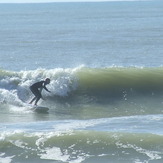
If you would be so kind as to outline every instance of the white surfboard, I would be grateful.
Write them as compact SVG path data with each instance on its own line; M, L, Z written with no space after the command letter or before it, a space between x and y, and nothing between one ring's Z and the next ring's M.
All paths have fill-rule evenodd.
M50 109L48 107L42 106L33 106L32 109L33 107L33 111L40 112L46 112Z
M37 112L48 112L49 108L44 106L40 106L29 104L25 104L25 107L27 107L31 110Z

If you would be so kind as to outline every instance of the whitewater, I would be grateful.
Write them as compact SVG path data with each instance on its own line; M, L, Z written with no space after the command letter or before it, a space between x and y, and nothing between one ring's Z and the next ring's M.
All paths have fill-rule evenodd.
M0 100L0 163L86 163L120 163L162 163L163 159L163 68L162 64L163 62L163 32L162 28L163 24L163 1L120 1L115 2L50 3L22 4L0 4ZM47 87L51 92L42 91L42 95L44 99L39 101L38 105L48 107L50 111L42 113L36 112L29 108L27 104L33 96L29 88L34 83L49 77L52 81Z

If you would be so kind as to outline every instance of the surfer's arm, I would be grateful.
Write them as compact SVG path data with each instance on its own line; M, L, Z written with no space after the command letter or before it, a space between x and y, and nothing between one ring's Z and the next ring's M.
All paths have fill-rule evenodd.
M43 87L46 91L50 93L51 91L48 90L44 84L44 87Z

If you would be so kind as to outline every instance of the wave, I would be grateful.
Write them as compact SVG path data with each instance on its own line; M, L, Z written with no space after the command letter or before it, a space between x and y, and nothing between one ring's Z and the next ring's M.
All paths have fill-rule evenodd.
M127 68L121 67L99 68L89 68L81 66L76 68L68 69L56 68L58 69L40 69L29 71L11 72L13 71L0 70L0 102L6 104L19 106L23 106L24 102L27 102L31 99L32 95L29 89L30 85L35 82L46 78L47 77L51 78L51 83L47 87L53 92L50 94L43 90L43 96L48 100L41 102L52 108L59 108L59 109L67 112L69 109L74 112L85 111L81 113L86 115L85 116L93 115L95 117L103 117L106 113L111 116L120 115L118 116L141 114L158 114L162 113L163 79L163 67L151 68L143 68L131 67ZM57 109L54 110L57 112ZM98 111L101 110L101 113Z
M142 91L148 90L152 91L159 90L163 90L163 67L155 68L122 68L118 67L108 68L92 68L78 67L73 69L63 69L61 68L48 70L46 69L39 69L31 71L12 72L10 71L0 70L0 87L5 89L10 90L18 89L18 87L23 87L21 88L27 89L31 84L35 82L46 78L47 77L51 78L52 81L50 85L53 92L54 93L61 96L66 96L70 93L75 90L84 90L88 93L92 91L93 92L111 92L112 95L115 90L119 92L123 90L132 90L130 89Z
M112 93L118 91L118 92L124 90L132 90L130 89L141 91L149 90L153 91L156 89L158 90L163 89L163 77L162 72L163 74L163 68L121 68L117 67L115 68L95 69L85 68L81 69L78 73L80 79L80 83L81 87L84 87L84 89L96 90L101 92L106 91L104 92L109 91Z
M76 79L74 75L73 74L75 70L76 69L53 69L49 70L43 69L38 69L36 70L30 71L26 71L14 72L10 71L0 70L0 83L1 99L6 101L10 98L12 102L13 100L13 98L17 96L17 98L23 101L27 100L30 96L29 86L35 82L42 80L43 80L48 77L51 79L51 85L49 89L53 92L53 94L60 96L67 96L67 94L75 89L76 85ZM14 100L17 101L17 99ZM8 96L8 99L5 98L7 98Z
M154 115L152 116L140 116L99 119L83 120L42 121L30 123L2 123L0 129L0 149L2 149L0 153L0 161L3 162L10 160L7 162L30 162L34 163L53 161L58 162L79 163L83 162L84 163L89 162L93 163L104 162L102 163L112 162L116 163L121 162L147 162L154 161L162 163L163 159L163 145L159 142L163 142L163 134L161 129L163 116Z
M54 160L60 162L66 162L70 163L77 162L77 163L84 162L97 162L101 161L105 163L109 161L114 162L145 162L156 161L161 162L163 159L163 145L159 143L163 141L163 136L158 135L146 134L113 133L90 131L75 131L67 133L57 133L53 132L41 133L25 133L16 131L14 132L4 133L0 133L0 147L6 152L0 153L0 160L4 159L9 158L14 162L18 162L24 160L23 162L29 161L32 162L39 162L50 161Z

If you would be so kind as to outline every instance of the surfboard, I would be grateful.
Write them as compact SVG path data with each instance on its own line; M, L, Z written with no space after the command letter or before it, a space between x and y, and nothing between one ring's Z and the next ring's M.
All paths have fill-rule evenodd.
M41 112L39 113L43 112L41 113L45 112L48 112L49 108L45 106L38 106L30 104L26 104L25 106L29 108L31 110L35 112Z
M33 111L38 112L46 112L50 109L48 107L42 106L33 106Z

